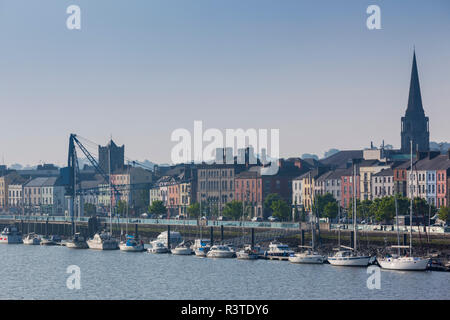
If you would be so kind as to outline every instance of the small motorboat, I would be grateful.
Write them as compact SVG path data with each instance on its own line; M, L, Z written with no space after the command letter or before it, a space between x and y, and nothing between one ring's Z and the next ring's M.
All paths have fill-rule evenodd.
M171 251L172 254L179 255L189 255L193 254L193 252L189 243L185 241L183 241L173 249Z
M308 250L301 252L293 254L294 255L289 256L288 260L292 263L309 264L323 264L325 260L325 257L312 250Z
M34 233L29 233L23 240L23 244L28 245L39 245L41 241L41 237L38 235Z
M196 239L194 243L191 247L191 248L194 252L196 256L202 257L206 257L207 253L210 249L211 248L211 244L209 239Z
M229 246L223 245L213 245L207 254L207 257L210 258L231 258L235 257L235 253Z
M56 243L51 236L44 236L41 238L40 245L51 246L56 245Z
M289 257L290 255L295 253L294 251L290 249L288 245L283 244L277 241L276 241L269 243L269 250L265 252L265 255L268 256L285 257Z
M244 260L254 260L259 258L259 256L254 250L247 248L245 248L241 250L236 252L236 255L237 259Z
M15 226L6 226L0 235L0 243L5 244L23 244L22 235Z
M70 241L66 242L65 245L67 248L80 249L88 249L89 247L84 237L79 233L75 233L73 237Z
M103 232L101 233L96 233L93 238L88 240L87 243L90 249L101 250L114 250L119 249L118 245L118 241L114 238L113 238L111 234L107 232Z
M148 249L147 247L147 252L152 253L158 254L169 253L169 250L166 245L162 241L158 240L155 240L150 243L150 247Z
M126 241L122 242L119 244L119 248L121 251L132 252L141 252L145 250L144 248L144 244L141 240L133 238L135 237L131 235L126 235Z

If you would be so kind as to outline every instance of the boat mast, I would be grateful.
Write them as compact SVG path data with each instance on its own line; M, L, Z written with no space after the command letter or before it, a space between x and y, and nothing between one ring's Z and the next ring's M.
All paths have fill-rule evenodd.
M314 250L315 236L315 224L316 222L313 208L311 208L311 215L310 219L311 223L311 239L312 243L311 244L312 250ZM312 198L313 196L313 207L317 206L316 205L316 197L315 197L313 192L314 192L312 184L311 174L311 170L309 173L309 178L310 194Z
M355 179L356 181L356 173L355 164L353 163L353 206L353 216L354 234L354 250L356 253L357 247L357 235L356 218L356 214L357 210L356 205L357 204L356 197L356 187L355 189L356 184Z
M412 220L413 202L412 183L410 185L410 231L410 256L412 256ZM410 140L410 148L411 152L410 157L410 180L411 182L412 174L413 163L412 152L413 142L414 141Z
M111 175L111 147L112 145L110 141L109 151L108 154L109 166L108 164L109 172L109 184L110 202L110 208L109 212L110 218L110 231L112 237L112 203L113 203L112 198L112 194Z
M338 205L338 247L340 247L340 205Z
M398 207L396 194L394 194L395 207L396 217L397 236L397 240L398 254L400 257L400 236L399 231L398 214Z

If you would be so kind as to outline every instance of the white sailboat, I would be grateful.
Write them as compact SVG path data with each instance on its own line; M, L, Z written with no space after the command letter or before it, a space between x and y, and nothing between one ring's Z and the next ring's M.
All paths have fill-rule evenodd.
M39 245L41 241L41 240L40 236L34 233L29 233L23 240L23 244L26 245Z
M147 252L151 253L160 254L165 253L169 253L169 249L168 248L164 242L160 240L155 240L151 242L150 241L150 246L151 247L147 248Z
M409 246L400 246L399 234L398 215L397 200L395 196L396 217L397 233L397 246L391 246L398 249L397 255L389 255L383 258L377 259L379 265L384 269L392 270L413 271L421 271L426 270L429 263L430 258L412 257L412 220L413 202L413 198L412 183L410 183L410 230L409 234L410 242ZM409 248L409 255L403 256L400 255L400 248ZM412 140L411 143L411 158L410 177L410 181L412 178L412 169L413 165L412 158Z
M354 234L353 243L354 247L352 248L343 246L339 246L346 250L340 250L335 254L327 258L328 262L332 265L339 266L350 266L367 267L371 258L370 256L361 255L357 251L357 221L356 214L357 210L356 205L356 171L354 163L353 166L353 228Z
M171 251L172 254L177 255L189 255L193 254L193 252L189 243L184 241L183 241L173 249Z
M244 246L244 248L236 252L236 255L237 259L244 260L255 260L259 258L259 256L256 252L253 247L253 243L250 245ZM245 201L243 201L242 206L242 218L241 216L242 224L242 239L244 239L245 231L244 224L243 224L245 216ZM248 190L246 195L248 200L249 194Z
M89 247L84 236L80 235L82 234L78 232L76 232L76 221L74 220L75 214L75 202L79 203L78 204L78 215L80 218L81 214L81 200L82 202L81 195L77 199L76 192L76 188L77 184L76 179L76 171L75 169L74 178L74 183L73 187L74 189L73 193L71 213L72 219L73 231L73 235L71 239L67 242L66 241L65 245L67 248L76 249L88 249Z
M111 173L111 148L109 148L109 174L108 178L109 182L110 200L109 217L110 215L110 232L106 232L96 233L93 238L88 240L87 243L90 249L101 250L114 250L119 249L118 245L118 241L112 236L112 196Z
M306 264L323 264L325 257L314 251L315 247L315 230L314 225L316 221L316 217L314 213L313 215L313 219L311 219L311 247L303 246L303 248L307 249L302 252L297 253L293 254L288 258L289 262L293 263Z

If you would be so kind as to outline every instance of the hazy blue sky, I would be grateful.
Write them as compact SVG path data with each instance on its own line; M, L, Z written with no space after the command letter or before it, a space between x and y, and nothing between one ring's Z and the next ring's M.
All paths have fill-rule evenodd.
M125 144L128 158L170 162L170 133L177 128L193 129L193 120L203 120L205 128L280 128L281 156L298 156L305 152L321 155L330 148L348 149L368 147L372 139L377 146L384 140L398 148L400 143L400 118L406 109L413 48L415 44L425 112L430 117L431 141L450 141L450 1L363 1L171 0L114 1L110 0L42 0L38 1L0 0L0 162L30 164L42 161L62 164L66 161L69 133L73 132L102 144L106 143L111 133L117 144ZM71 31L66 28L66 9L71 3L81 6L81 31ZM377 3L381 8L382 30L367 30L366 25L366 7Z

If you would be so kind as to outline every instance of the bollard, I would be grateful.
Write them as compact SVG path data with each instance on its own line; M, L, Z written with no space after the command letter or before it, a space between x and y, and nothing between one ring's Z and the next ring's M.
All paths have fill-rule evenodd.
M214 231L212 225L210 228L210 238L211 246L215 245L214 244Z
M253 250L255 245L255 241L254 228L251 228L251 249Z
M351 247L354 248L355 248L354 243L354 231L351 231L350 235L351 233Z
M171 246L170 245L170 225L167 225L167 246L170 251Z

